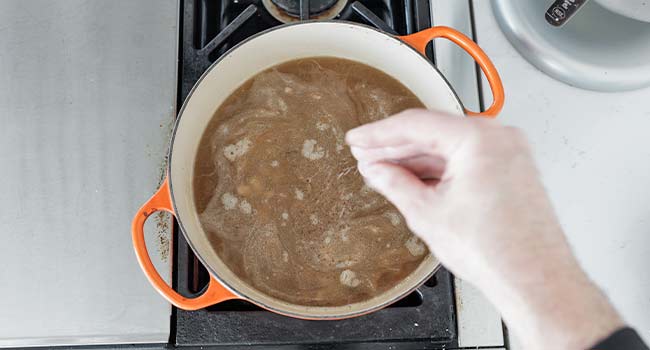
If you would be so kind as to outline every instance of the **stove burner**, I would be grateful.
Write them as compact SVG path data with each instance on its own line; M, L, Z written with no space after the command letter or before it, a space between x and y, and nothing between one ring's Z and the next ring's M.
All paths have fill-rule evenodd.
M335 18L345 7L347 0L262 0L263 5L274 18L283 23L288 23L302 20L313 19L327 20Z
M337 0L311 0L307 1L293 0L271 0L272 3L289 14L297 17L300 15L301 7L307 5L309 8L309 13L316 15L330 8L336 4Z

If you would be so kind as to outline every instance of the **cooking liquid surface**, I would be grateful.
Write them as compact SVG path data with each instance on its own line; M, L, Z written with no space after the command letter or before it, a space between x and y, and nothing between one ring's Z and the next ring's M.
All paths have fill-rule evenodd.
M426 246L410 233L403 218L391 204L364 184L344 139L345 132L359 125L380 119L408 108L423 108L421 101L403 85L383 72L363 64L337 58L318 57L291 61L273 67L253 77L231 94L214 115L201 140L195 163L194 196L201 223L218 255L235 274L255 288L267 294L291 303L310 306L340 306L369 299L393 287L416 269L428 253Z

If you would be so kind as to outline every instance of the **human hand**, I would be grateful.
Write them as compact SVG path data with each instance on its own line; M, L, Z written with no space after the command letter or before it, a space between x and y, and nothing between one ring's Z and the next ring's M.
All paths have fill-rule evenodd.
M574 258L541 182L525 137L518 129L502 126L497 121L471 118L457 118L422 110L408 110L395 116L348 131L346 139L359 163L359 170L370 187L382 194L400 210L411 230L419 236L446 267L459 277L476 284L502 313L511 330L528 344L527 349L543 348L572 349L586 348L622 325L620 318L600 291L591 283Z

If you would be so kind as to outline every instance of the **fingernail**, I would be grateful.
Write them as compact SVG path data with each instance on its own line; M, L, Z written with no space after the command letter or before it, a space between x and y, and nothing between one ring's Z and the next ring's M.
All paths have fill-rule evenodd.
M353 129L352 129L346 132L345 137L345 142L350 146L356 145L362 147L366 146L363 135L364 133L363 129L364 127L363 125Z
M356 146L352 146L351 145L350 150L353 156L354 157L358 159L360 156L362 152L361 148L360 148Z
M382 178L382 168L379 164L373 163L360 163L359 168L359 172L362 174L365 184L375 191L379 192L381 186L379 186Z
M371 179L377 174L378 166L376 163L364 162L359 162L358 167L359 171L364 178Z
M363 162L359 162L357 167L359 171L359 172L363 177L367 177L367 169L369 165L368 163ZM353 153L354 155L354 151L352 151Z
M347 132L345 136L345 141L348 145L352 145L356 134L355 129L352 129Z

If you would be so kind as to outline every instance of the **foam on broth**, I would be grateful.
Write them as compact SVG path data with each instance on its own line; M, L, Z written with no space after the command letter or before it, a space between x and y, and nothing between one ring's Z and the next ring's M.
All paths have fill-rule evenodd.
M262 292L291 303L309 306L340 306L369 299L393 287L415 270L429 252L423 244L409 232L402 217L392 205L364 184L344 139L345 132L359 125L380 119L408 108L424 108L420 100L398 81L378 70L363 64L338 58L318 57L286 62L259 73L233 92L216 112L202 137L196 159L193 183L195 202L202 225L216 252L229 268L244 281Z

